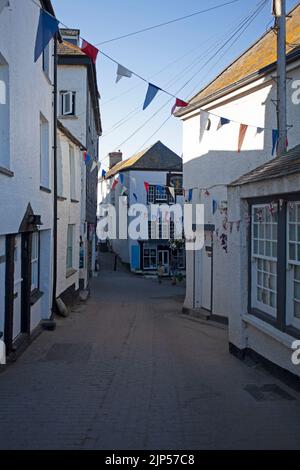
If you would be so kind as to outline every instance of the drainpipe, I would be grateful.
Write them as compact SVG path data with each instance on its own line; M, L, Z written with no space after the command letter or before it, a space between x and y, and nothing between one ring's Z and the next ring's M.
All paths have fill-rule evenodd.
M54 132L53 137L53 153L54 157L53 162L53 173L54 177L53 188L53 198L54 196L53 205L53 283L52 306L52 311L50 321L55 325L53 318L56 311L56 298L57 276L57 42L58 38L57 33L54 38L54 80L53 91L54 103L53 108L54 114L53 112L54 123L53 128Z

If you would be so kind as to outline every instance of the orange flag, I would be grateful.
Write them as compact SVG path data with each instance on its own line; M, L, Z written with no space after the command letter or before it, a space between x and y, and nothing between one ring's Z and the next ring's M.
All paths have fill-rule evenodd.
M248 127L248 125L242 124L240 124L239 136L238 143L238 152L240 152L243 144Z

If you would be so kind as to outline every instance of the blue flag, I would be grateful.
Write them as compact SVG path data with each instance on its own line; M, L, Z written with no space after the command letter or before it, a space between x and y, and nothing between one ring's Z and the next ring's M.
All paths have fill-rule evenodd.
M275 149L276 149L279 137L279 131L277 129L273 129L272 132L272 156L274 155Z
M123 186L124 183L124 175L122 174L120 174L120 181Z
M55 18L46 12L41 8L38 27L35 46L34 57L34 61L36 62L50 41L59 30L59 21Z
M133 195L136 201L138 200L136 199L138 199L136 194L134 192Z
M102 173L102 178L105 178L106 174L106 172L103 168Z
M191 202L193 197L193 189L189 189L188 197L188 201Z
M149 105L155 97L157 93L157 92L161 89L150 83L149 84L147 92L147 93L143 107L143 110L145 110Z

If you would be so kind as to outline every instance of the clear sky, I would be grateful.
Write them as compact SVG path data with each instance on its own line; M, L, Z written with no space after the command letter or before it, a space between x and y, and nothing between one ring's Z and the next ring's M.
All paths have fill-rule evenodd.
M271 14L271 0L267 0L264 9L237 41L228 49L231 43L220 52L205 66L208 61L241 20L257 6L259 0L240 0L236 3L180 22L101 46L102 50L130 69L156 84L185 100L193 95L253 42L273 24L273 18ZM155 132L170 115L173 99L160 112L159 110L170 98L160 92L147 110L141 111L148 85L137 78L124 78L116 85L116 65L104 57L99 55L97 66L99 87L101 95L101 110L104 135L100 140L100 160L104 159L107 153L120 148L126 158L147 146L160 140L180 155L182 150L181 122L172 116L161 129L152 137ZM80 29L83 37L94 44L140 29L220 4L226 0L96 0L52 0L57 17L69 27ZM146 122L149 118L153 118L123 145L120 144ZM298 0L287 0L288 10L297 4ZM111 131L126 115L127 121ZM190 79L190 83L179 92L180 88Z

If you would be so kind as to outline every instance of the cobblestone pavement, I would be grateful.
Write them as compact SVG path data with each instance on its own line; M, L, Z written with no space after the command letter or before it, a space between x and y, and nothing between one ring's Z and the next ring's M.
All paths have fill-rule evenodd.
M300 448L299 426L300 412L300 394L279 381L256 365L242 363L228 353L227 328L219 324L191 320L181 314L183 289L164 281L161 286L154 280L135 277L123 270L112 272L113 258L108 253L102 256L102 269L99 278L94 279L91 298L87 302L76 307L68 319L59 319L56 332L43 332L17 362L0 374L0 449L205 449L273 449ZM249 391L253 387L263 387L262 400Z

